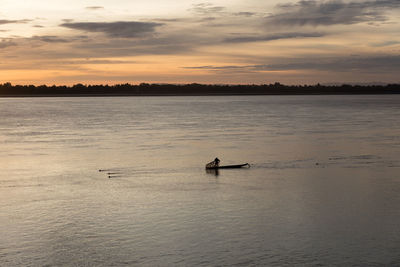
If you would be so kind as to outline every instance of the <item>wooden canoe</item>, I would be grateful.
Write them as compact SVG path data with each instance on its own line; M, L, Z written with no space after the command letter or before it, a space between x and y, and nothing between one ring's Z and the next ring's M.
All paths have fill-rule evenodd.
M206 169L224 169L237 168L241 168L246 166L250 167L250 164L246 163L245 164L233 165L217 166L206 166Z

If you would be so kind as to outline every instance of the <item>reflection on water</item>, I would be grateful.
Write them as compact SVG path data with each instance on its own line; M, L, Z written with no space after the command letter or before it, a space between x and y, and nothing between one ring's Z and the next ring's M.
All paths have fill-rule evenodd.
M98 266L131 265L169 266L174 265L341 265L398 265L400 261L398 250L400 217L400 184L398 175L400 166L400 96L241 96L235 97L22 98L0 99L0 266L33 265L94 265ZM216 156L226 165L249 162L252 168L205 171L203 166Z
M217 176L219 175L219 170L217 169L206 169L206 173L211 174Z

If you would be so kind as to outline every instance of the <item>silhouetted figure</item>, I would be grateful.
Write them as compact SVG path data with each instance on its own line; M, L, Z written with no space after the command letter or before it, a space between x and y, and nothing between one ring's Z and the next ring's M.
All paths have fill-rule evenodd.
M220 160L216 157L214 160L215 166L218 167L220 162Z

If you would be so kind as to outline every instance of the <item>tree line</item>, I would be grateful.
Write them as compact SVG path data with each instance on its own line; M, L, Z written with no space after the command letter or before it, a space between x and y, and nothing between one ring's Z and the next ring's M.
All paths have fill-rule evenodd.
M123 96L170 95L291 95L336 94L400 94L400 84L374 85L351 85L347 84L339 85L284 85L279 83L258 85L235 85L201 84L196 83L186 84L156 84L142 83L138 85L130 84L129 83L112 85L89 85L77 84L70 86L52 86L42 85L38 86L32 85L13 85L9 83L0 84L0 96L84 96L119 95Z

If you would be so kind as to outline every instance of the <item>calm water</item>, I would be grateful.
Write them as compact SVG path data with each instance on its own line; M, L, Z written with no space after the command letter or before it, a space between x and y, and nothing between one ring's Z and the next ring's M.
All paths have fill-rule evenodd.
M400 265L400 96L256 96L252 97L169 97L85 98L0 98L0 266L57 266L61 265L92 266L145 265L150 266L198 266L267 265L274 266L310 265L349 266ZM204 165L217 156L226 164L251 162L251 169L221 170L219 174L205 172Z

